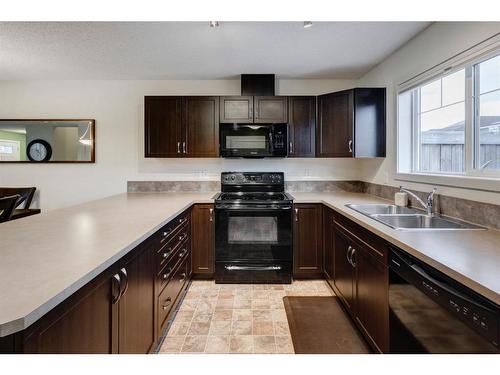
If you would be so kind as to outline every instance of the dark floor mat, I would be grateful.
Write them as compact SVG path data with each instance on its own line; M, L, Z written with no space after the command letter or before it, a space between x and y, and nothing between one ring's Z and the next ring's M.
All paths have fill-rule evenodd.
M293 343L296 354L366 354L371 352L369 348L341 307L337 297L287 297L284 297L284 303Z

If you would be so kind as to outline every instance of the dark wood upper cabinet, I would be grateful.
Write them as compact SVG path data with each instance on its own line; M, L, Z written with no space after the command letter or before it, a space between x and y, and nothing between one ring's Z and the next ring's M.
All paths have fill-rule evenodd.
M335 93L318 96L318 118L317 141L317 157L353 157L351 150L352 146L353 114L352 107L353 91L349 90Z
M253 96L224 96L220 98L220 123L252 123L254 111L253 107L254 103Z
M213 275L214 271L214 249L215 243L214 224L215 216L213 204L195 204L192 210L192 269L194 275L209 277Z
M182 113L182 98L175 96L145 96L145 157L178 157L182 156L182 125L181 121Z
M318 96L317 148L316 156L321 157L385 157L386 119L386 88L356 88Z
M283 96L254 96L254 116L253 123L286 123L288 119L288 104L287 97Z
M289 138L288 153L289 157L315 157L316 103L316 96L293 96L288 98L288 110Z
M152 264L153 248L147 248L121 265L119 273L124 283L126 282L125 291L119 302L119 352L127 354L146 354L151 350L154 343L155 328L154 319L154 272Z
M322 225L322 206L318 204L296 204L294 207L294 224L293 233L294 239L293 243L294 249L294 276L299 278L302 277L321 277L323 272Z
M219 157L219 97L215 96L207 97L194 97L184 97L182 106L183 110L182 120L184 133L183 148L184 155L188 157Z

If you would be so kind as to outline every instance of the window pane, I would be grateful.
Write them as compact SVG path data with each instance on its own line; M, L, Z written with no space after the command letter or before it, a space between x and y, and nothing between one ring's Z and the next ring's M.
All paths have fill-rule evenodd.
M500 169L500 90L485 94L479 96L479 112L480 116L478 121L479 127L479 150L480 168L489 169ZM500 77L500 70L498 74Z
M456 104L421 114L420 120L419 171L458 173L464 171L465 118L465 102Z
M500 89L500 55L485 61L481 63L476 66L479 70L480 77L479 80L479 90L480 94L494 90Z
M447 76L442 79L442 105L445 106L454 103L461 102L465 100L465 69L461 70Z
M432 82L425 85L420 88L420 102L421 112L422 112L441 107L441 79Z

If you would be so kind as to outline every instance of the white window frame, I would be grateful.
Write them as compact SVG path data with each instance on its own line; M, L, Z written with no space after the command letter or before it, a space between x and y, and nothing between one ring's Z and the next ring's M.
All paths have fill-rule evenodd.
M488 191L500 192L500 170L481 170L474 165L479 155L479 141L475 122L477 113L476 98L475 99L477 80L473 80L474 66L500 54L500 33L485 41L410 79L400 84L395 87L396 129L395 146L396 154L395 167L396 173L395 180L427 183L436 185L453 186ZM414 126L416 113L412 108L413 123L411 144L412 150L411 171L399 171L399 105L398 98L400 94L424 85L426 83L446 76L465 68L465 126L464 173L449 173L423 172L418 171L418 149L416 145L418 126ZM412 103L414 107L419 104L414 99Z

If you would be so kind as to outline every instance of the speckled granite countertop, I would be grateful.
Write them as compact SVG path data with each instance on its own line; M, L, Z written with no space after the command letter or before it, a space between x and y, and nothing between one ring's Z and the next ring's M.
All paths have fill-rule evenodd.
M496 230L424 231L407 231L395 230L355 211L344 205L351 203L388 203L388 201L374 196L361 193L336 192L330 193L291 193L295 203L322 203L328 206L396 246L437 269L494 302L500 306L500 231Z
M67 208L55 210L21 219L0 224L0 337L22 330L30 325L114 263L180 213L194 203L204 203L213 202L214 193L142 193L122 194Z

